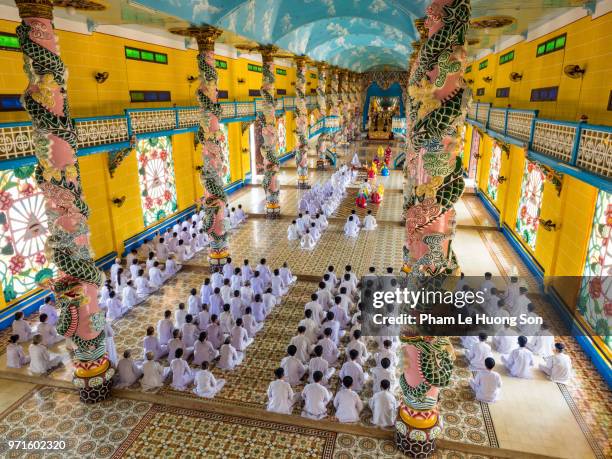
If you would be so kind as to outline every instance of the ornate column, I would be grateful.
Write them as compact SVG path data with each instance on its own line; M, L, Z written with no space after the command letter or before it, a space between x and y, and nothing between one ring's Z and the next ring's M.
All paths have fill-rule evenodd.
M424 280L441 282L447 276L456 272L458 267L450 244L455 230L455 212L453 208L464 188L460 161L457 156L458 144L458 126L463 122L469 97L463 78L465 63L465 36L469 25L470 13L470 0L433 0L425 24L428 30L427 38L422 45L412 68L409 83L410 97L414 98L412 110L416 117L409 134L409 154L412 158L410 175L414 178L406 210L406 239L403 270L409 275L408 281ZM439 388L449 384L453 367L453 355L450 341L445 337L429 337L401 334L404 371L400 378L402 401L396 423L396 444L401 451L414 457L427 458L434 452L436 439L443 432L438 407Z
M215 65L214 48L216 39L221 35L222 31L211 26L181 28L169 30L173 33L195 38L198 45L198 54L197 58L199 73L199 86L196 92L200 107L200 122L196 136L196 141L202 145L202 153L203 165L201 171L200 178L203 188L202 204L204 208L203 228L207 233L210 239L208 258L211 267L218 267L225 264L229 255L229 248L227 232L225 221L225 209L227 205L227 197L224 190L222 178L227 172L224 162L222 144L224 135L219 122L221 111L217 96L218 82L218 76Z
M306 100L306 75L308 58L304 56L299 56L295 58L296 66L296 132L297 141L296 156L296 161L298 180L297 187L303 189L311 188L308 182L308 114Z
M77 156L77 134L69 110L66 89L67 71L60 57L57 39L53 27L53 2L49 0L15 0L22 21L16 30L23 54L25 71L28 78L28 85L22 98L23 104L32 120L32 132L38 164L34 175L45 197L49 234L46 245L46 252L57 268L57 277L42 279L40 285L53 291L61 312L57 326L58 334L71 338L76 348L73 354L74 373L72 382L79 389L81 401L92 404L109 397L113 373L105 348L105 314L99 309L97 296L102 277L94 262L89 240L88 216L89 210L84 200Z
M348 71L341 68L339 75L340 112L342 121L341 124L341 137L345 140L343 141L348 141L348 131L351 120L350 103L348 96Z
M264 176L263 185L266 195L266 217L273 218L280 216L280 207L279 196L280 192L277 175L280 168L280 162L278 158L278 138L275 111L275 74L274 55L278 48L272 45L259 47L262 56L263 64L263 73L261 91L263 99L263 109L260 117L263 138L262 153L264 160Z
M326 63L317 63L317 67L318 71L317 75L318 79L317 91L317 104L322 120L327 116L327 102L326 95L327 73L328 67ZM325 169L325 152L327 141L327 134L322 133L317 140L317 169Z

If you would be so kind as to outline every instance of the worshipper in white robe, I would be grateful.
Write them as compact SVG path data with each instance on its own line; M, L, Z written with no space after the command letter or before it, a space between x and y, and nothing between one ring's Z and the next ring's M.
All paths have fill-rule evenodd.
M306 385L301 394L304 401L304 406L302 412L302 416L312 419L319 420L324 419L327 415L327 405L332 399L332 394L320 383L323 377L323 373L316 371L313 375L314 382Z
M175 351L174 358L169 365L172 372L172 382L171 387L176 390L183 391L187 389L194 379L194 375L186 360L183 357L183 349L180 348Z
M166 261L165 266L165 268L163 273L164 277L164 280L167 280L178 273L178 272L181 268L181 266L177 264L175 260L174 255L171 254Z
M170 252L167 246L164 241L164 238L160 238L155 247L155 251L157 260L164 262L166 261L170 254Z
M318 226L321 231L325 231L328 228L329 224L325 214L321 213L316 215L316 222Z
M214 398L217 393L223 388L226 382L224 379L217 380L209 370L209 363L205 360L201 365L201 369L196 373L194 381L195 386L193 392L197 395L206 398Z
M308 336L306 336L306 326L298 326L297 330L298 334L290 339L290 345L295 345L297 350L296 357L303 363L307 363L310 358L310 356L313 347Z
M391 383L391 387L394 389L396 385L395 378L395 368L391 367L391 360L385 357L381 360L380 364L370 370L370 375L372 379L372 391L376 393L382 390L381 383L383 380L387 380Z
M274 371L276 379L270 383L267 390L268 402L266 408L267 411L283 414L291 414L292 412L295 401L295 396L290 384L284 380L284 369L280 367Z
M213 273L211 275L211 287L213 291L218 288L220 289L222 287L224 279L222 271L219 269L215 269Z
M466 352L470 350L473 346L479 342L478 336L476 335L467 335L465 336L461 336L460 338L462 346L465 348Z
M111 280L115 278L118 271L122 266L121 265L121 260L120 258L116 258L109 271L110 276L109 276Z
M377 222L375 218L372 214L372 210L368 210L367 214L364 219L363 229L366 230L372 230L376 229L377 225Z
M255 294L253 301L250 306L252 312L255 319L258 323L262 323L265 319L266 315L266 311L265 306L262 300L262 296L259 294Z
M250 265L249 264L249 260L246 259L243 261L243 265L241 269L243 281L243 285L245 285L247 281L251 281L250 280L253 276L253 271Z
M266 259L262 258L256 268L256 271L259 271L263 282L264 282L264 287L268 287L270 284L272 276L272 272L267 263Z
M334 297L333 293L335 290L335 286L333 286L333 281L330 279L328 274L324 274L324 280L327 276L328 280L319 282L319 289L316 293L319 302L326 312L334 303Z
M525 336L519 336L518 341L519 348L512 351L509 356L503 355L501 356L502 361L507 368L511 376L522 378L532 378L532 368L534 365L533 355L526 345L528 341Z
M169 367L162 367L156 360L153 352L147 352L145 355L146 360L143 364L142 368L143 376L141 380L141 389L144 391L152 391L163 386L164 382L169 376L171 371Z
M185 320L188 313L186 309L185 304L181 302L180 304L179 302L178 308L175 312L175 317L174 324L176 329L182 329L183 325L185 324Z
M362 389L368 379L368 375L364 373L362 366L358 362L359 353L356 349L350 350L349 356L350 360L344 363L340 371L339 375L342 380L346 376L351 376L353 379L353 390L360 393Z
M271 281L272 294L279 298L287 294L288 290L284 285L283 280L280 274L280 269L275 269L272 276Z
M243 308L250 306L253 301L254 293L249 280L247 280L244 285L240 288L240 295Z
M122 307L124 311L128 311L141 302L137 295L136 290L133 285L132 280L128 281L126 286L123 290L121 304L122 302Z
M121 267L117 272L117 276L113 279L114 283L114 288L116 292L120 295L121 295L123 290L126 285L128 278L124 275L124 271Z
M241 223L245 222L247 220L248 216L244 211L241 204L238 204L236 211L236 214L239 221Z
M309 229L310 231L310 233L315 241L317 242L320 240L321 234L315 223L311 223L311 225Z
M345 376L342 380L342 388L337 393L334 399L334 406L336 410L335 415L339 422L346 423L353 423L358 422L360 418L359 415L363 408L363 403L357 393L351 389L353 382L353 378L350 376Z
M360 330L355 330L352 336L350 341L346 347L346 355L350 356L352 350L356 350L358 352L358 356L356 362L363 366L366 363L370 356L366 345L362 339L361 340L362 335Z
M328 311L327 314L326 319L321 326L324 331L326 327L327 328L331 328L332 332L331 338L338 347L340 343L340 338L345 334L344 330L341 330L340 323L339 321L335 319L335 315L332 311Z
M242 285L242 277L240 268L235 268L230 278L230 283L231 291L233 292L237 290L239 290Z
M324 337L317 342L317 347L321 346L323 351L321 356L327 361L329 365L335 365L338 360L340 353L336 344L331 338L333 332L331 328L324 328Z
M243 322L243 325L248 334L249 338L253 338L263 327L263 323L258 323L252 313L251 306L246 307L244 313L241 318Z
M201 299L198 293L196 288L191 288L190 295L188 299L188 313L192 315L195 318L197 318L200 311L201 311L202 305Z
M264 316L267 317L271 312L274 307L278 304L280 304L282 298L275 296L272 292L272 287L269 287L262 296L261 300L263 305Z
M232 258L228 257L225 264L223 265L222 272L224 280L226 279L230 279L232 275L233 275L236 268L233 264L232 262Z
M187 314L185 318L185 323L181 328L182 339L184 347L184 349L193 349L196 339L200 332L194 322L194 318L191 314Z
M154 261L151 268L149 270L149 275L148 273L150 287L154 290L157 290L162 287L164 280L164 275L159 267L160 265L158 261Z
M221 314L224 302L222 297L220 293L222 289L218 288L214 288L213 293L210 298L210 313L218 316Z
M193 348L186 348L182 337L181 330L175 329L173 332L173 338L169 341L167 346L168 350L168 358L170 362L178 349L183 349L183 358L188 359L193 353Z
M304 319L301 320L298 325L306 328L305 336L307 337L310 344L312 346L316 343L319 333L319 326L316 322L312 317L312 310L307 308L304 312Z
M131 279L135 279L140 274L138 274L141 269L142 269L139 263L137 258L134 258L129 266L129 268Z
M468 359L470 366L470 370L473 371L485 370L485 360L490 357L492 357L492 351L490 345L486 342L488 338L487 333L480 333L478 336L479 342L475 344L468 350L466 350L466 358Z
M540 364L539 369L545 373L549 377L552 382L564 384L570 384L573 377L573 372L571 359L565 352L565 344L558 342L555 346L554 354L544 358L546 364Z
M302 236L300 242L300 247L305 250L312 250L314 249L316 245L316 241L312 234L311 234L310 230L306 229L305 233Z
M110 362L113 367L116 367L118 363L118 357L114 340L114 333L110 322L107 320L104 327L106 351Z
M321 305L318 300L318 295L315 293L311 295L311 301L305 304L304 311L309 310L312 312L311 316L314 321L319 328L322 322L325 317L325 313Z
M549 328L547 324L543 324L540 330L537 335L529 337L529 341L527 347L536 355L538 355L544 358L553 355L554 351L555 343L554 337L551 333Z
M138 277L134 281L134 283L136 288L136 292L138 296L141 300L144 300L155 291L150 285L148 280L144 276L144 270L140 269L138 273Z
M145 273L148 273L149 271L153 266L156 260L154 252L150 252L148 255L148 257L145 264Z
M179 237L177 232L173 232L171 237L168 239L167 244L169 251L175 254L177 254L178 245L179 243Z
M122 301L118 297L114 291L110 293L110 294L106 304L107 314L107 319L113 321L118 319L122 317L127 311L123 306Z
M198 326L199 331L206 331L210 323L211 314L210 314L208 305L203 303L202 308L202 309L198 314L197 320Z
M534 336L540 331L542 319L536 312L535 306L532 302L527 305L527 312L524 317L526 323L520 324L519 322L518 328L520 333L526 336Z
M195 343L194 348L194 352L193 365L199 365L203 362L211 362L219 356L219 351L214 348L212 344L208 339L208 335L206 331L202 331L199 335L198 339Z
M39 314L47 314L47 319L46 323L47 323L53 326L57 325L58 317L58 313L55 307L55 303L49 295L45 300L43 305L39 309ZM107 283L110 287L110 281L106 281L105 286Z
M329 312L333 313L335 318L339 323L341 328L346 328L350 322L350 318L347 313L346 309L342 307L342 299L339 295L334 298L334 305L330 308Z
M369 405L372 412L372 423L379 427L390 427L395 425L396 414L398 410L398 403L390 390L391 384L389 380L382 380L380 383L381 390L372 396L369 401Z
M335 374L335 368L331 367L327 360L323 356L323 348L320 344L314 347L314 351L315 357L311 358L308 364L308 370L310 375L309 382L314 382L312 378L314 372L319 371L323 374L323 378L321 382L324 386L328 387L330 378Z
M159 341L161 345L167 345L172 338L172 333L174 329L174 323L172 319L172 313L169 309L164 312L164 318L159 320L157 324L157 332Z
M496 351L501 354L509 354L518 347L518 341L517 343L518 334L512 329L508 323L506 323L503 330L493 337L493 343Z
M230 285L230 279L226 278L223 285L220 289L220 294L224 305L225 304L229 304L229 301L230 303L233 292L233 291Z
M344 232L345 236L354 238L358 237L359 231L359 227L358 225L353 218L353 216L350 216L348 221L345 223L344 228Z
M123 388L128 388L137 382L142 376L142 369L140 365L131 358L131 353L129 350L125 350L122 357L117 364L117 382L114 387L119 389Z
M231 315L233 319L242 318L243 312L242 301L240 297L240 290L234 290L233 296L230 301L230 309Z
M205 279L200 289L200 295L201 303L204 304L210 304L210 296L212 295L213 291L210 278L205 278Z
M244 358L244 353L238 351L232 346L230 342L230 338L228 337L223 344L220 349L220 356L219 361L217 367L223 370L233 370L237 366L241 364Z
M37 328L37 332L42 338L42 344L47 347L50 347L64 340L64 337L59 335L54 325L49 324L47 321L48 318L46 314L42 313L39 318L40 322Z
M247 347L253 343L253 338L249 338L247 330L244 328L242 319L240 318L236 320L235 325L231 329L229 334L230 336L230 341L231 345L235 348L237 352L245 352Z
M507 286L505 296L505 301L507 305L514 305L520 294L520 290L519 279L515 276L510 276L510 282Z
M219 349L224 341L224 336L220 326L218 316L212 313L210 320L211 320L210 324L206 330L208 335L208 339L211 343L215 349Z
M19 335L14 334L10 336L8 345L6 349L7 359L7 364L6 362L8 368L20 368L30 363L30 357L25 355L23 348L19 343Z
M126 260L126 265L128 268L132 265L134 260L137 259L138 255L138 253L137 249L131 249L129 254L127 255Z
M377 365L380 365L382 359L386 358L390 359L391 367L396 367L398 362L397 351L393 347L393 342L387 338L383 343L383 348L378 352L374 355L374 359Z
M146 330L146 335L143 341L143 346L144 354L152 353L156 361L166 356L168 353L167 345L161 345L157 336L155 336L155 328L152 326L148 326Z
M515 301L511 304L507 304L508 310L510 316L518 317L522 314L526 314L528 311L528 306L531 302L527 295L528 290L524 287L519 287L519 294Z
M196 249L197 251L201 251L207 247L208 245L209 247L210 241L208 235L203 229L199 229L196 238Z
M19 336L19 342L24 342L28 341L33 337L33 333L31 328L29 324L23 319L24 315L22 311L17 311L14 316L14 320L12 324L12 334L15 334Z
M185 243L183 239L180 239L177 246L176 251L178 262L182 264L183 263L190 260L194 255L189 248Z
M351 212L350 216L347 218L347 222L350 221L352 216L352 220L359 228L361 225L361 221L355 210L353 209Z
M300 384L301 380L307 371L307 367L302 362L296 355L297 351L297 347L294 345L289 345L287 349L287 356L282 359L280 365L283 368L286 379L289 384L293 386Z
M499 399L502 383L500 375L492 369L495 367L495 360L491 357L485 358L484 369L477 371L476 376L468 381L468 382L475 394L476 399L479 401L489 403L494 403Z
M62 365L61 355L50 353L47 348L42 342L42 336L38 334L33 336L29 349L30 362L29 367L30 371L35 374L45 374Z
M231 211L230 212L230 224L232 228L235 228L239 226L242 221L236 211L236 208L232 207Z

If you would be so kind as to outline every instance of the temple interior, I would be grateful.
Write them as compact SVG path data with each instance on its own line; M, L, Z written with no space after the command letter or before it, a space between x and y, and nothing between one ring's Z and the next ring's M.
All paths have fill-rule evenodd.
M136 457L277 458L611 458L612 173L612 0L369 0L0 0L0 457ZM452 295L450 303L402 300L399 295L424 284ZM443 328L423 321L446 320Z

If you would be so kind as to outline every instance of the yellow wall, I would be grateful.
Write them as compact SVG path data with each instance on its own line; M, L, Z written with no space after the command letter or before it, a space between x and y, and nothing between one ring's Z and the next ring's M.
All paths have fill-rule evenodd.
M492 102L494 106L503 107L510 105L514 108L540 110L539 117L570 121L577 121L583 114L588 116L589 124L612 124L612 111L607 111L608 97L612 89L609 76L612 72L612 49L609 44L612 39L612 13L593 19L586 17L530 42L521 42L496 54L492 54L471 63L472 71L466 75L466 79L475 80L470 85L474 92L474 101ZM567 34L565 48L536 58L536 50L538 45L563 33ZM558 98L556 102L530 102L531 89L559 86ZM582 79L573 79L566 76L562 70L568 65L579 65L587 70ZM512 50L515 54L514 60L499 66L499 56ZM495 98L496 88L510 87L510 98ZM513 71L523 75L522 80L518 82L511 82L509 76ZM486 59L490 62L488 67L482 70L478 70L478 64ZM476 88L485 87L485 96L476 96ZM484 83L483 78L489 76L493 78L492 83Z

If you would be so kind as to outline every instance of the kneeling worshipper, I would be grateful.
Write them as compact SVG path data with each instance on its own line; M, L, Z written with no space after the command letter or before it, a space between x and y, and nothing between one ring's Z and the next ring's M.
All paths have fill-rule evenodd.
M155 291L162 287L164 280L164 275L159 267L160 265L158 261L154 261L152 266L149 270L149 284Z
M157 336L155 336L155 328L152 326L148 326L146 330L146 335L143 340L143 344L144 354L152 353L154 357L154 360L159 360L168 354L168 350L166 345L161 345Z
M219 356L219 351L215 349L212 343L207 339L208 335L206 331L202 331L199 335L198 339L195 343L194 348L194 352L193 365L200 365L204 362L211 362Z
M164 275L164 280L168 280L172 276L176 275L181 268L176 262L172 253L168 258L165 264Z
M308 368L310 375L309 382L314 382L312 377L315 371L319 371L323 374L323 378L321 382L324 386L328 387L330 378L335 374L335 368L330 368L328 361L323 358L323 348L321 345L317 345L314 350L315 357L311 358L308 364Z
M196 373L194 381L195 386L193 392L197 395L206 398L213 398L224 386L226 382L225 379L221 379L217 380L209 369L209 363L205 360L201 365L201 369Z
M284 369L281 366L274 371L276 379L269 384L267 391L268 401L266 409L268 411L283 414L292 414L293 407L296 398L290 384L284 380Z
M367 214L364 219L363 229L366 230L374 230L377 226L377 222L375 218L372 214L372 210L368 210Z
M129 387L136 383L142 376L142 367L131 358L131 353L129 350L125 350L122 357L117 364L117 384L114 386L119 389Z
M194 381L194 375L186 360L183 357L183 349L180 348L175 351L174 358L171 362L170 367L172 374L172 382L171 387L176 390L183 391Z
M118 319L122 317L127 311L123 306L122 301L119 299L114 291L110 291L109 298L106 303L107 311L107 319L113 321Z
M281 278L283 281L284 286L287 287L297 281L297 276L294 276L291 271L289 267L287 262L284 262L281 268L280 269L280 274Z
M497 372L492 369L495 367L495 360L491 357L487 357L484 362L485 369L477 371L475 377L468 381L470 386L474 392L477 400L482 402L493 403L498 400L502 384L501 377Z
M287 356L283 358L280 364L281 368L283 368L288 383L292 386L298 385L308 369L297 356L296 358L297 348L295 345L289 345L287 349Z
M466 351L465 355L469 362L471 371L477 371L485 369L485 361L487 357L492 357L492 351L490 345L486 342L488 338L487 333L480 333L478 337L479 338L479 342L473 345L470 349Z
M232 370L241 363L244 358L244 353L236 351L236 349L232 346L230 342L230 338L228 336L223 344L220 349L220 358L217 367L223 370Z
M43 313L39 318L40 322L37 328L37 332L41 335L42 339L42 344L48 347L55 345L55 344L64 340L64 337L59 335L54 325L49 324L47 320L48 319L47 315Z
M304 234L301 238L300 243L301 248L305 250L313 250L316 244L315 240L310 232L307 228Z
M395 368L392 367L390 359L386 358L383 358L380 363L380 364L370 370L371 375L372 379L372 390L375 394L381 390L381 382L384 380L388 380L395 388Z
M141 300L145 300L150 294L154 292L154 289L150 285L148 281L144 276L144 270L140 269L138 272L138 277L136 277L135 282L136 292L138 296Z
M253 343L253 338L249 338L247 330L244 328L242 319L238 318L236 321L229 334L230 336L230 342L234 349L238 352L244 353L247 347Z
M55 307L55 304L50 296L45 299L44 303L39 309L39 314L47 314L47 323L53 326L57 325L58 317L58 313ZM107 282L110 287L110 281L107 281Z
M342 388L337 393L334 399L334 406L336 410L336 417L340 423L354 423L359 421L359 416L363 408L363 403L357 393L351 389L353 384L353 380L351 376L345 376L342 380Z
M14 320L12 324L12 333L19 336L19 342L24 342L28 341L32 338L33 334L32 330L30 326L24 319L24 315L22 311L15 312Z
M553 355L555 344L555 338L551 333L549 328L547 324L542 324L541 328L537 335L529 337L529 341L527 347L536 355L538 355L544 358Z
M313 375L313 383L310 383L305 386L301 394L304 401L304 406L302 412L302 416L312 419L319 420L324 419L327 415L327 405L332 399L332 395L327 388L322 385L323 374L317 370Z
M14 334L10 336L6 351L7 355L7 368L14 368L18 369L30 363L30 357L26 356L22 346L19 343L19 335Z
M522 378L532 378L532 367L534 366L533 355L530 350L526 346L528 339L524 336L519 336L518 341L519 348L512 351L510 356L502 355L502 361L507 368L511 376Z
M163 367L155 360L155 356L153 352L147 352L145 356L146 360L142 367L143 376L141 382L141 387L143 391L152 391L163 386L164 382L168 377L171 371L169 367Z
M353 216L350 216L347 222L345 223L344 228L344 232L345 236L354 238L358 237L359 231L359 227L355 220L354 221Z
M349 353L350 360L344 363L342 366L339 375L343 380L345 376L351 376L353 380L353 384L352 389L356 392L360 393L368 379L368 375L364 373L362 366L358 363L359 353L356 349L352 349Z
M137 295L136 290L133 285L133 283L131 280L127 282L126 286L123 290L122 295L122 306L124 310L128 311L141 302Z
M106 351L110 362L113 367L116 367L118 363L118 357L114 340L114 333L110 321L106 320L104 328L105 336L105 341Z
M61 356L53 353L50 353L47 348L42 342L42 336L38 334L33 337L32 343L29 347L30 364L29 368L32 373L40 375L45 374L54 369L62 365Z
M395 425L396 414L398 410L398 403L390 390L391 385L389 380L382 380L380 384L381 390L372 396L369 401L369 405L372 412L372 423L379 427L390 427Z
M555 343L555 350L553 355L545 357L545 364L542 364L538 367L549 377L552 382L564 384L566 385L570 383L573 376L572 364L569 356L565 352L565 345L562 343Z
M300 237L300 232L299 232L296 220L293 220L291 224L288 226L287 233L287 237L289 241L298 240Z

